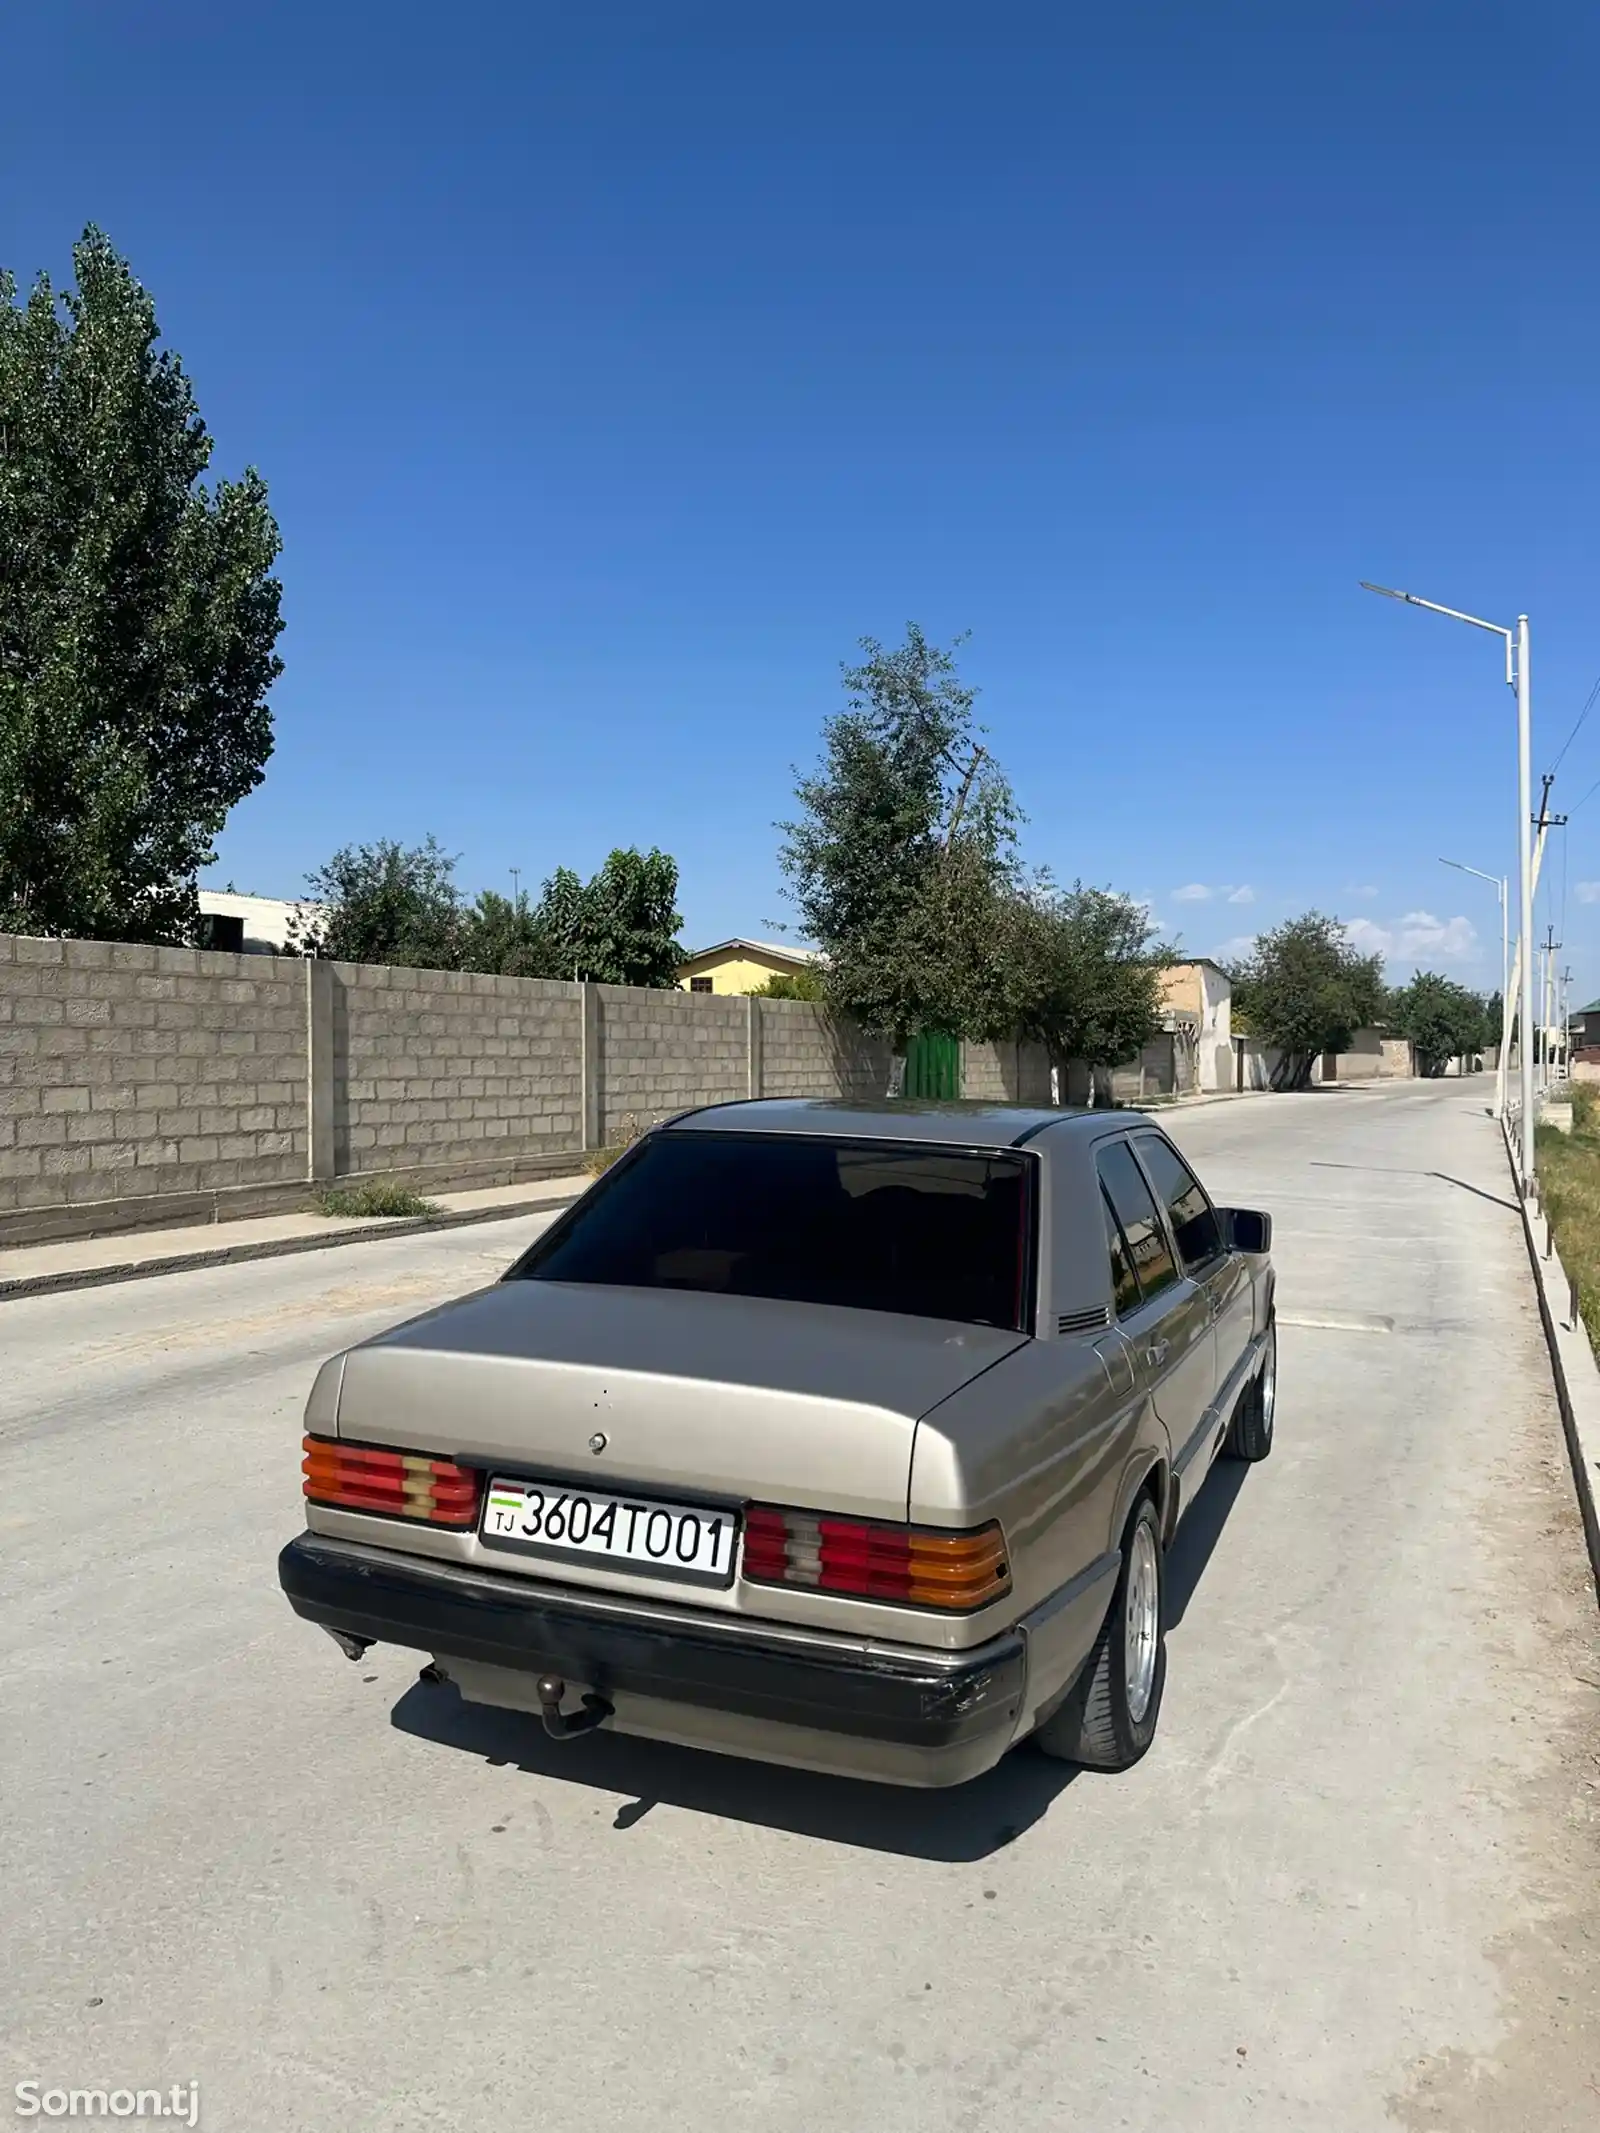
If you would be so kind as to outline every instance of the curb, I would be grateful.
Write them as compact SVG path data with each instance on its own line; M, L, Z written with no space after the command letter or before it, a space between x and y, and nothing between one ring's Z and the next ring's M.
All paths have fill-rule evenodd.
M579 1189L559 1197L547 1196L492 1208L450 1211L434 1216L374 1219L370 1227L193 1251L161 1258L77 1269L0 1281L0 1302L252 1261L361 1244L399 1236L468 1227L564 1208L579 1196Z
M1543 1253L1535 1229L1535 1208L1521 1189L1520 1169L1508 1124L1502 1120L1502 1132L1521 1211L1524 1234L1547 1343L1597 1602L1600 1598L1600 1518L1597 1514L1594 1475L1600 1472L1600 1369L1576 1304L1576 1290L1554 1246L1547 1218Z

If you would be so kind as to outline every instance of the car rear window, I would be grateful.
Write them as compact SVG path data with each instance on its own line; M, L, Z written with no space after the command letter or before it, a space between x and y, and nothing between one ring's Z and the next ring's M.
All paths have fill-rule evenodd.
M1032 1202L1027 1157L897 1142L835 1141L818 1136L713 1135L679 1130L653 1136L612 1172L566 1223L535 1245L513 1271L513 1278L700 1291L893 1312L1025 1331L1029 1329Z

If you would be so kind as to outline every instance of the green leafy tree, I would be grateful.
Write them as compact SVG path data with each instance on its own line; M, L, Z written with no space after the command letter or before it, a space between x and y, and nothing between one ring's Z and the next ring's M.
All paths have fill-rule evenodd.
M531 915L534 975L661 989L673 986L685 953L677 935L682 919L676 907L678 872L675 860L660 850L614 849L599 872L585 884L573 870L559 867L544 885L540 900Z
M585 975L600 982L662 989L673 986L685 953L677 934L683 920L677 909L678 871L675 859L655 848L646 853L631 848L614 850L582 892L582 959Z
M1042 1042L1054 1064L1081 1061L1093 1068L1112 1068L1135 1056L1161 1025L1163 971L1173 962L1172 949L1154 934L1145 907L1126 895L1077 882L1064 893L1046 881L1017 902L1012 918L1011 949L1017 1030Z
M461 941L461 967L474 971L513 976L551 976L532 905L524 891L509 899L492 890L483 890L463 918Z
M1439 973L1417 971L1409 984L1390 995L1389 1018L1392 1027L1412 1044L1420 1071L1427 1076L1439 1076L1452 1059L1467 1057L1489 1043L1487 1005L1481 996ZM1496 1004L1494 1041L1498 1041L1499 1008Z
M817 971L808 969L792 973L774 973L762 984L751 989L750 997L779 999L811 1002L820 1002L825 996L824 979Z
M75 287L58 294L43 275L20 305L13 276L0 271L0 926L26 932L157 941L193 939L199 925L195 881L231 808L259 783L273 744L268 692L279 672L280 586L272 572L280 541L259 475L201 486L213 448L178 357L161 350L153 302L107 239L91 227L74 249Z
M1502 1039L1503 1007L1503 995L1497 987L1486 999L1484 1007L1485 1033L1482 1043L1485 1048L1492 1046L1498 1047ZM1513 1015L1513 1037L1515 1019Z
M575 871L562 866L545 882L540 900L532 916L538 975L580 982L588 976L589 947L585 885Z
M323 906L322 914L293 929L290 946L298 952L345 961L412 968L459 968L468 925L454 878L455 861L431 835L420 845L408 848L391 839L341 849L307 881L310 892Z
M801 815L785 825L780 861L806 935L822 950L826 999L903 1053L910 1036L929 1029L976 1038L1003 1033L1011 1005L1004 934L1016 883L1015 837L1018 815L1009 784L976 736L973 691L961 682L952 653L933 645L910 623L904 644L893 650L863 638L863 663L843 669L848 706L826 722L822 765L796 784Z
M1339 919L1312 911L1258 936L1250 956L1231 970L1235 1024L1281 1054L1271 1075L1274 1088L1293 1089L1308 1087L1315 1059L1322 1053L1346 1050L1355 1031L1378 1020L1387 999L1380 956L1362 957L1350 942Z
M419 968L458 968L500 974L659 987L672 986L684 955L676 934L677 863L664 853L617 849L587 885L571 869L561 868L547 881L537 905L487 889L468 907L454 879L455 859L431 835L414 848L389 840L342 848L307 883L320 908L291 927L291 951L336 959Z

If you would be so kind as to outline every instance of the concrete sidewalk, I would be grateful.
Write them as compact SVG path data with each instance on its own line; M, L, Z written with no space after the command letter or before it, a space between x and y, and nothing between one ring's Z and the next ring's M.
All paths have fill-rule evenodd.
M428 1216L395 1218L328 1217L305 1213L63 1241L46 1245L0 1248L0 1300L352 1244L388 1236L488 1222L566 1205L591 1182L583 1173L537 1182L430 1196L437 1212Z

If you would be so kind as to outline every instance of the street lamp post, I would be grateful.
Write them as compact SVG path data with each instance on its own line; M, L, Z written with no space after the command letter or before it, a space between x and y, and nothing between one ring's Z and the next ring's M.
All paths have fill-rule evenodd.
M1495 1118L1500 1121L1505 1117L1509 1042L1511 1024L1508 886L1506 877L1498 877L1461 862L1441 858L1440 863L1460 871L1464 871L1488 882L1496 889L1502 921L1502 1024L1498 1055Z
M1535 1105L1533 1045L1533 917L1531 816L1531 701L1529 617L1520 614L1513 629L1403 592L1362 581L1362 588L1502 636L1506 649L1506 680L1516 691L1518 714L1518 812L1520 971L1520 1102L1521 1192L1531 1194L1535 1177Z

